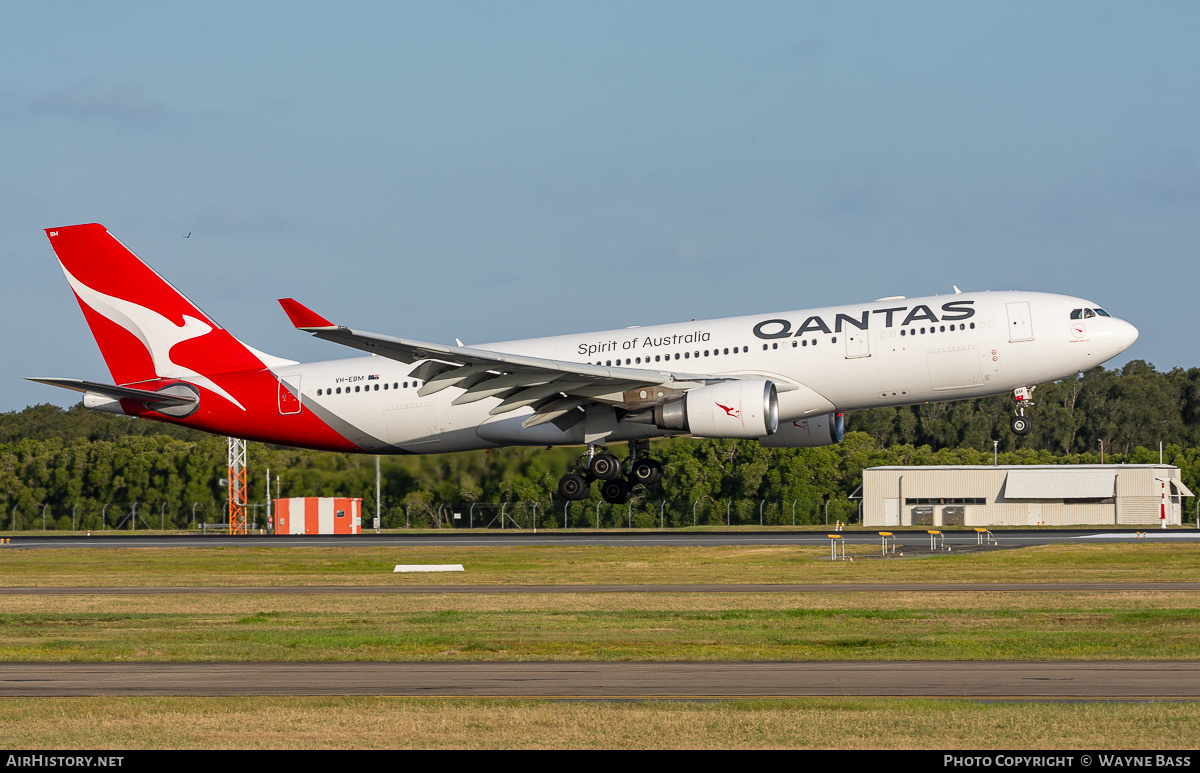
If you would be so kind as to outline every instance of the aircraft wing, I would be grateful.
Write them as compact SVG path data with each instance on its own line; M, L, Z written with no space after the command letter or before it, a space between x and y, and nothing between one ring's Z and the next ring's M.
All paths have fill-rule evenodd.
M604 403L631 410L646 408L701 385L730 380L728 377L624 367L613 367L512 354L463 346L448 346L356 330L334 324L291 298L278 301L295 327L313 336L408 364L422 362L410 375L423 382L418 392L422 397L452 386L466 390L452 402L457 405L495 396L503 399L490 413L496 415L531 405L536 412L522 424L527 427L563 419L587 403Z

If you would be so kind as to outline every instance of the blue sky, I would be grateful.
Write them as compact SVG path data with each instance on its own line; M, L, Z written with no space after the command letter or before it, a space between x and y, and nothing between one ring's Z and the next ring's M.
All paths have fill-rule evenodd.
M1143 336L1122 359L1146 359L1160 369L1200 365L1192 324L1192 279L1200 236L1200 5L1193 3L711 3L693 2L67 3L16 3L0 28L0 311L10 341L0 411L40 402L73 403L74 395L22 381L21 376L109 377L41 229L99 221L237 336L273 354L309 361L353 354L293 331L274 299L291 295L344 325L428 340L477 342L857 302L885 296L991 289L1041 290L1086 296L1139 326Z

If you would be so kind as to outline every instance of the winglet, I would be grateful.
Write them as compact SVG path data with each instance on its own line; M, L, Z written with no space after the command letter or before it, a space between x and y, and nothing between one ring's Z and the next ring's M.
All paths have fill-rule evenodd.
M307 331L327 329L337 329L336 325L292 298L278 299L278 301L296 329Z

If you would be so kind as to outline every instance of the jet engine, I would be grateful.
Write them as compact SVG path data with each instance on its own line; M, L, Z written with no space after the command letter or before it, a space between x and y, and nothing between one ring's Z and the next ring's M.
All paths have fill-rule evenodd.
M815 447L836 444L842 440L845 426L843 412L828 412L781 424L778 431L766 437L759 437L761 445L768 447L795 448Z
M627 414L624 420L639 423L651 423L661 429L683 431L698 437L721 438L758 438L775 433L779 425L778 395L774 383L767 380L736 379L690 390L682 398L648 409Z

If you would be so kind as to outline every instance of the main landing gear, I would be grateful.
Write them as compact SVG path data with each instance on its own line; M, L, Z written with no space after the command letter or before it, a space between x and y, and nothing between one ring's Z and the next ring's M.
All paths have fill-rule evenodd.
M625 504L631 499L635 486L652 487L662 479L663 470L660 463L647 457L648 441L630 441L630 455L626 461L627 475L622 477L622 463L614 455L596 451L594 446L589 446L587 454L579 461L580 472L569 472L560 479L558 488L561 496L570 501L582 500L588 496L591 482L595 480L601 480L601 493L606 502L613 504Z
M1020 436L1028 435L1032 427L1031 420L1025 416L1025 406L1033 406L1032 393L1035 387L1021 387L1014 390L1014 398L1016 402L1015 414L1010 421L1010 425L1013 432Z

